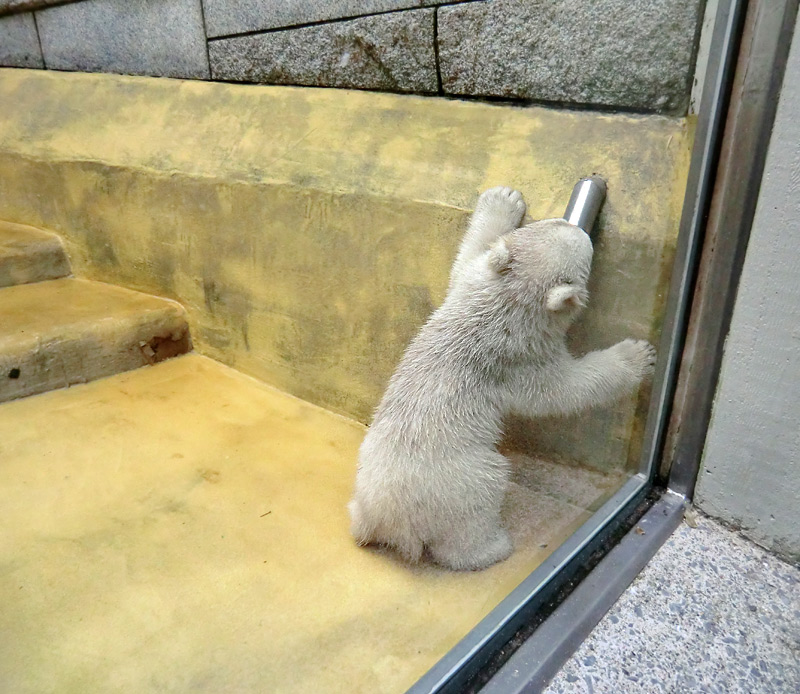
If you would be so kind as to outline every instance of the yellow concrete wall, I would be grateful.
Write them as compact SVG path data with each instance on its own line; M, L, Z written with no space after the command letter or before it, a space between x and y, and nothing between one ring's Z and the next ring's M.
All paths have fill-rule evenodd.
M657 338L688 164L690 130L684 120L510 107L407 96L342 91L236 85L5 69L0 74L0 218L50 229L64 236L76 274L175 298L187 307L196 347L203 353L322 406L366 422L406 344L443 296L454 251L479 191L496 184L512 185L524 192L534 218L560 215L577 178L595 172L606 177L609 187L593 274L591 306L573 332L576 349L603 347L627 336ZM634 399L615 409L537 428L537 444L567 458L606 468L636 457Z

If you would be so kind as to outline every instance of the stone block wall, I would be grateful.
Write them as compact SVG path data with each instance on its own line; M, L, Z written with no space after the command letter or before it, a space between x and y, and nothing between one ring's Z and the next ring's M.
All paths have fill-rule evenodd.
M478 97L683 115L687 108L704 0L592 0L301 0L0 0L0 66L107 72L210 80L350 88L461 97Z

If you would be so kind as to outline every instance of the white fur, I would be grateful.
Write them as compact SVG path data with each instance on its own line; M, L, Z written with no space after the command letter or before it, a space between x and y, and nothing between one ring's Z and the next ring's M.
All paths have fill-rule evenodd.
M480 569L507 558L513 550L510 537L501 524L500 511L509 476L509 461L496 450L505 414L513 412L531 417L576 411L611 401L636 388L655 361L655 350L645 341L625 340L610 348L574 358L565 347L565 332L588 298L586 288L592 257L592 245L586 233L561 219L543 220L517 229L527 209L520 193L507 188L492 188L481 195L453 267L448 295L408 348L387 389L361 447L354 497L349 506L353 533L359 544L381 543L395 548L407 560L418 561L426 549L433 561L453 569Z

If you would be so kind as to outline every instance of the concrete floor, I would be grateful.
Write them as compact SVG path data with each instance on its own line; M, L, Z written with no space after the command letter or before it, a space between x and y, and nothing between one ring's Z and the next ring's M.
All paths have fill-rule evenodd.
M700 517L697 529L683 524L665 544L545 690L545 694L687 694L696 692L724 694L786 694L800 692L800 571L709 519Z
M277 391L206 358L192 354L105 379L0 405L0 500L4 528L0 538L0 690L17 694L109 692L294 692L357 693L404 692L589 516L623 479L582 470L519 458L506 514L517 549L509 560L480 573L453 573L431 566L407 567L386 551L358 548L350 537L345 506L351 491L363 426Z

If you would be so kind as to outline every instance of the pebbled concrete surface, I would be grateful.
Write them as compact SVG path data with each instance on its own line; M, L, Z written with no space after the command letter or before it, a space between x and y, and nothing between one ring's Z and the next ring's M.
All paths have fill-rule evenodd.
M709 519L700 516L697 529L684 523L662 548L545 690L545 694L639 694L707 692L721 694L768 694L800 691L800 571Z

